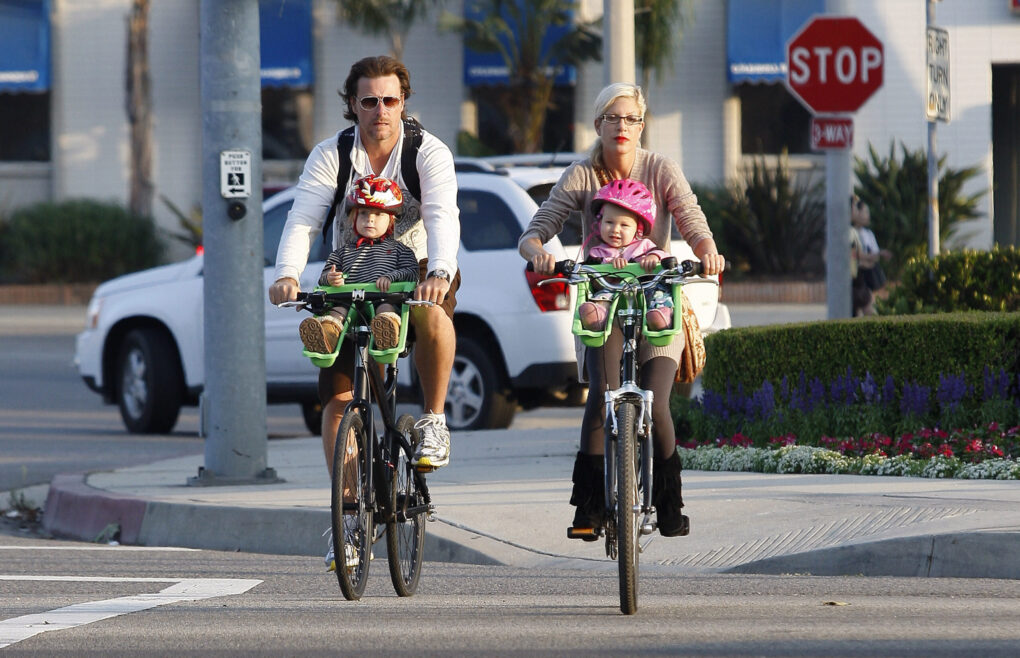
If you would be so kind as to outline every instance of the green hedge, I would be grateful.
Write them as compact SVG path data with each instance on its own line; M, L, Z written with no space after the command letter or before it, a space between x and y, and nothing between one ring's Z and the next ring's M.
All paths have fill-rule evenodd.
M41 203L18 209L0 223L0 280L12 283L69 283L96 282L160 264L165 249L150 218L134 216L119 204L89 200L71 200L58 203Z
M1020 311L1020 250L1013 246L995 248L989 251L962 250L941 254L934 258L916 257L909 260L904 267L899 283L891 289L887 299L878 301L879 312L883 314L914 314L972 310L985 311Z
M896 316L731 329L706 336L707 363L702 378L704 389L722 392L729 386L755 390L765 381L780 382L784 376L792 380L804 373L808 379L817 377L826 382L845 374L848 368L859 375L868 372L880 380L890 375L898 382L914 382L928 386L937 386L940 374L965 372L968 384L979 385L986 366L1011 372L1020 372L1020 313L972 313Z

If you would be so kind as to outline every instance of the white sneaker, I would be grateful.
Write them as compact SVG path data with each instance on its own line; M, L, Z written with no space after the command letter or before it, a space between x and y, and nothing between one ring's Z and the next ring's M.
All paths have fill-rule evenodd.
M328 571L332 572L336 570L332 533L332 527L326 529L322 536L327 537L327 543L328 549L324 561Z
M353 544L348 542L344 544L345 561L345 565L348 570L356 568L360 562L357 550ZM328 549L324 561L328 571L332 572L336 570L332 531L329 527L323 534L323 536L328 536ZM345 517L344 522L347 527L351 529L352 533L357 531L357 519L354 515Z
M446 425L444 415L430 414L425 414L413 426L420 431L421 439L417 446L412 462L420 472L429 472L449 463L450 449L450 432Z
M359 563L359 558L357 549L353 543L345 541L344 549L345 557L345 566L349 571L357 567ZM345 536L354 536L358 531L358 517L354 515L348 515L344 517Z

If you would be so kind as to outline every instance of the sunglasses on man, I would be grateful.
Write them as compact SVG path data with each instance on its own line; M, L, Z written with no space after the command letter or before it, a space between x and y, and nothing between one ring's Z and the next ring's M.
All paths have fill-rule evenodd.
M365 96L358 99L358 105L364 110L369 111L373 110L378 106L380 102L388 109L393 109L397 107L401 101L403 97L383 96L385 97Z

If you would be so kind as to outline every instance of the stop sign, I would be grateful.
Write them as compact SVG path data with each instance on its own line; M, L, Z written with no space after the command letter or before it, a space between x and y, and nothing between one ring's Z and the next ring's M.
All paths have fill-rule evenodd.
M882 44L857 18L819 16L812 19L787 43L787 85L806 107L816 113L853 113L882 85L884 57Z

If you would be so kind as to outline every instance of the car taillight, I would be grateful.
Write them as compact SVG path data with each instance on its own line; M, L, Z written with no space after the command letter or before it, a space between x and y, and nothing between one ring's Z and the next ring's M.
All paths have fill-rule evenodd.
M550 279L563 279L563 275L548 276L529 271L524 272L533 297L540 310L544 312L556 310L566 310L569 306L569 295L568 286L565 281L557 281L540 286L538 282Z
M204 253L204 246L200 244L195 247L195 251L196 255L203 255Z
M718 275L718 298L720 302L722 301L723 287L723 274L721 271Z

